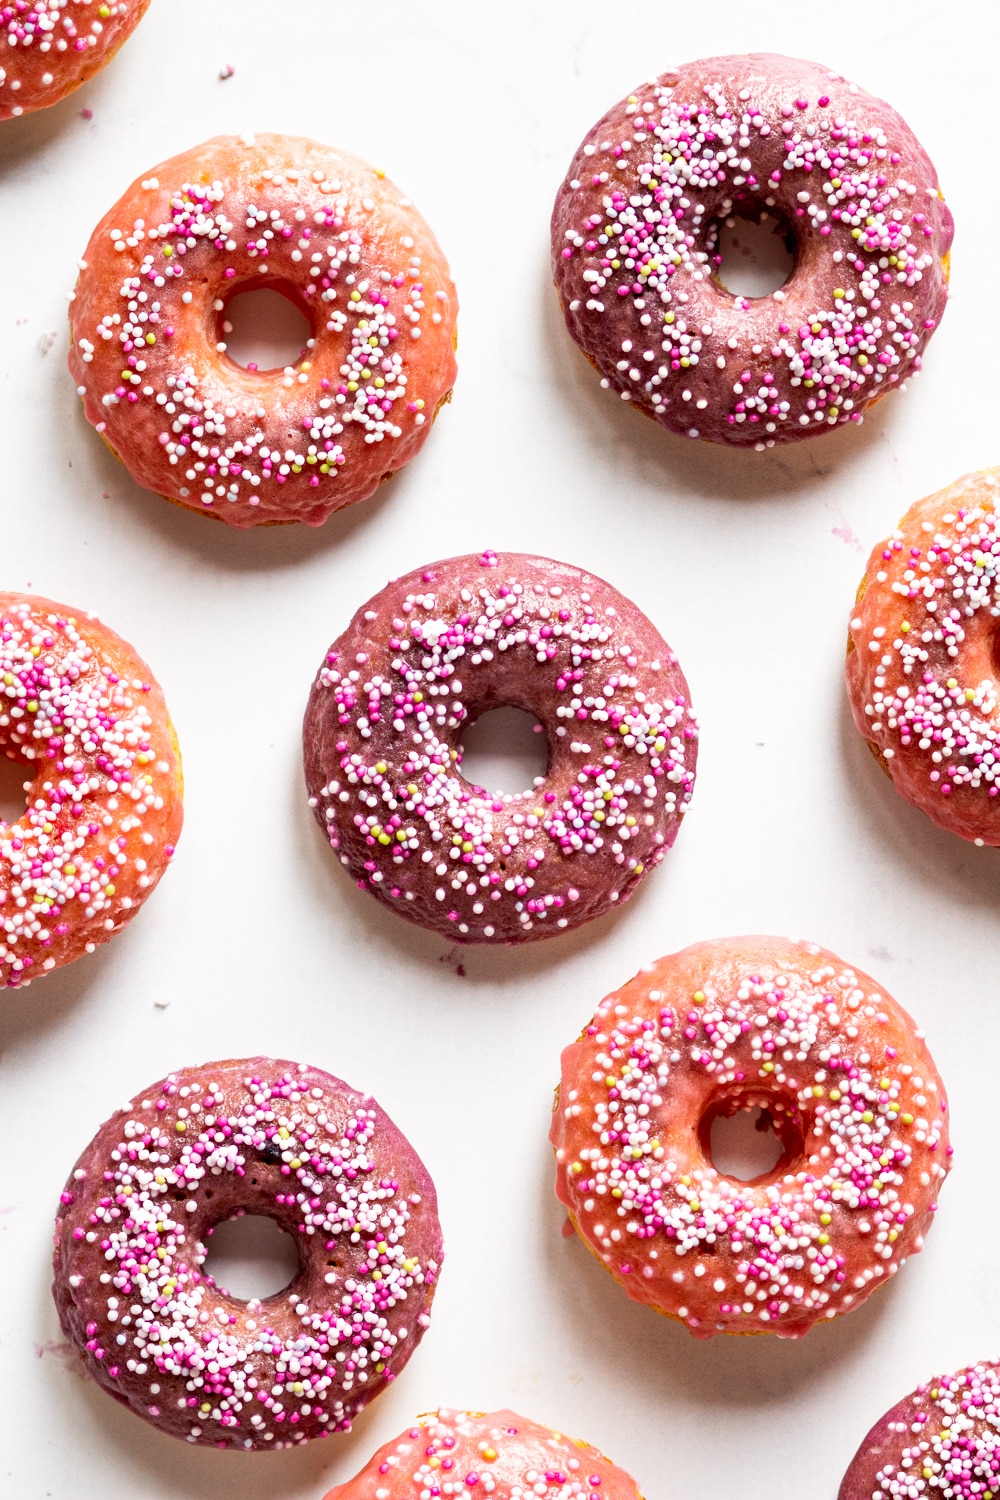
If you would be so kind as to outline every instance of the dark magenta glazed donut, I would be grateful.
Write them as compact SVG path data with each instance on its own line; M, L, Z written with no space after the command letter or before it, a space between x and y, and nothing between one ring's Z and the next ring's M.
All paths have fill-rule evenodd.
M419 452L454 382L457 299L446 260L431 230L408 198L381 172L348 153L292 136L217 137L157 166L131 185L90 236L71 306L70 367L88 419L140 485L194 511L243 527L293 521L319 526L334 511L364 499ZM227 355L225 309L234 294L264 287L280 292L300 308L312 327L302 359L280 370L243 368Z
M940 192L934 167L914 134L891 106L821 66L773 54L708 58L668 72L621 101L587 134L557 195L552 218L553 273L569 332L604 378L601 383L677 434L733 445L762 447L803 438L861 418L870 404L920 368L923 350L944 311L953 220ZM719 282L719 224L731 215L757 219L765 210L783 222L794 249L795 266L786 284L768 297L749 298L728 292Z
M0 120L19 116L58 103L108 64L144 16L151 0L61 0L15 0L0 7Z
M305 772L311 806L333 849L361 887L410 920L458 942L520 943L568 930L622 902L673 843L693 789L698 735L686 682L672 650L636 605L595 575L550 559L488 551L420 568L391 584L361 608L329 651L312 687L304 724ZM461 776L461 732L489 708L514 706L536 714L548 738L548 772L530 791L514 796L491 794Z
M864 1438L841 1484L837 1500L948 1500L986 1500L1000 1492L1000 1371L996 1363L982 1363L927 1381L885 1413Z
M115 1398L163 1431L199 1444L248 1450L286 1447L341 1430L402 1370L427 1325L443 1251L433 1183L412 1147L375 1101L325 1072L289 1062L253 1057L180 1070L143 1092L102 1126L70 1175L56 1220L53 1292L64 1331L94 1379ZM263 1300L234 1298L203 1271L206 1238L216 1224L245 1212L271 1217L296 1240L300 1270L285 1290Z

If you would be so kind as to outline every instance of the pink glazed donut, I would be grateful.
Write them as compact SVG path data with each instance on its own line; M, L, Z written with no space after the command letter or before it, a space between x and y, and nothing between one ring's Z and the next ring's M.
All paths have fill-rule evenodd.
M642 1500L633 1478L592 1446L505 1409L488 1413L442 1410L422 1417L399 1437L380 1448L356 1477L330 1490L324 1500L415 1500L419 1497L469 1497L482 1493L496 1500L518 1500L542 1494L549 1500Z
M139 484L187 508L241 527L295 521L317 526L336 510L364 499L419 452L455 380L456 294L444 256L424 218L384 174L349 154L304 139L273 135L216 138L159 165L134 183L98 225L88 244L71 307L72 344L68 361L88 419ZM264 286L281 293L301 308L313 332L299 363L267 372L239 366L226 352L224 312L233 295Z
M771 1333L797 1339L818 1323L857 1308L922 1248L950 1163L946 1095L933 1059L909 1015L874 980L813 943L754 936L702 942L656 962L602 1002L580 1038L563 1051L561 1082L550 1135L557 1158L556 1192L584 1243L633 1299L685 1324L695 1336ZM728 1177L712 1163L711 1126L716 1119L756 1108L771 1120L783 1152L772 1170L750 1181Z
M601 383L677 434L739 446L766 447L860 420L869 405L920 367L923 350L944 311L953 220L940 195L935 168L908 126L889 105L817 64L764 54L706 59L668 72L618 103L586 136L558 193L552 217L553 273L569 332L604 378ZM757 219L765 209L786 223L796 262L787 284L767 297L752 299L726 291L718 279L720 222L731 216Z
M183 822L183 780L179 747L162 690L136 650L95 617L38 596L0 593L0 752L24 769L25 813L9 824L0 823L0 986L17 988L96 949L136 916L171 862Z
M623 902L673 843L693 790L698 734L685 678L670 647L636 605L595 575L550 559L489 551L433 564L402 577L363 606L327 654L312 688L304 722L304 759L310 805L330 844L360 887L403 916L458 943L518 943L569 930ZM461 732L489 708L515 706L536 714L548 738L547 775L530 791L514 796L492 794L461 776Z
M1000 1492L1000 1370L996 1363L983 1363L928 1380L884 1414L864 1438L842 1481L837 1500L986 1500Z
M0 6L0 119L8 119L58 103L109 63L145 14L151 0L9 0Z
M979 845L1000 846L1000 707L997 696L997 620L1000 613L1000 468L973 473L911 506L892 533L874 547L851 614L845 678L854 722L900 795L945 829Z

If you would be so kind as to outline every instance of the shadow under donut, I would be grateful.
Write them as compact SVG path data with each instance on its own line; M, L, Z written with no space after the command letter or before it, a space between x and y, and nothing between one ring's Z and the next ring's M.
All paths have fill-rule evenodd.
M553 1193L555 1170L551 1149L547 1147L540 1179L542 1243L534 1249L556 1306L568 1359L591 1371L609 1365L614 1369L619 1400L626 1411L652 1385L691 1407L735 1411L739 1409L764 1410L801 1394L805 1386L831 1380L838 1367L861 1357L889 1310L896 1289L890 1284L880 1288L860 1308L812 1330L800 1340L787 1340L768 1334L695 1339L683 1325L631 1299L575 1234L561 1233L567 1215Z
M156 540L174 551L191 553L209 568L236 574L293 568L321 554L347 545L351 538L390 504L406 504L406 486L411 480L409 465L386 478L369 498L335 512L319 528L297 522L244 529L232 527L215 516L204 516L173 503L137 484L86 421L80 402L73 396L73 412L62 428L64 457L76 461L79 485L109 498L81 500L81 505L92 506L95 521L108 524L101 507L114 507L116 524L150 529ZM66 373L65 380L72 394L71 377Z
M618 907L568 932L559 932L521 944L455 944L450 947L440 935L426 930L383 904L366 891L359 890L327 842L310 809L299 760L291 784L301 877L310 898L328 915L339 902L342 908L341 919L349 929L353 939L364 952L387 947L407 963L417 962L439 975L456 975L469 984L487 988L540 977L606 943L627 923L629 911L638 917L656 888L660 901L667 901L673 850L641 880L630 897Z
M840 713L841 747L844 765L855 798L854 815L866 824L874 841L891 852L905 867L967 906L1000 910L1000 849L977 846L937 826L927 815L904 799L898 792L854 724L848 700L844 692Z
M43 1372L45 1398L51 1405L50 1425L64 1432L84 1433L110 1455L124 1493L142 1495L158 1491L168 1474L175 1493L193 1500L219 1500L219 1496L240 1496L242 1500L274 1500L274 1495L322 1495L329 1486L352 1476L363 1465L377 1441L371 1434L370 1407L356 1418L349 1433L338 1433L292 1448L248 1455L233 1449L221 1451L187 1444L156 1429L110 1397L85 1373L77 1355L62 1339L50 1291L51 1269L47 1262L39 1280L37 1316L32 1320L39 1355L50 1355ZM402 1404L393 1387L380 1398L398 1405L400 1428L412 1415L403 1393Z
M0 994L0 1058L32 1042L41 1044L44 1038L58 1030L68 1017L100 990L107 975L111 943L123 941L123 933L113 934L109 943L102 944L91 954L87 954L62 968L40 977L24 988Z
M790 496L862 462L890 425L894 399L881 400L866 413L864 421L797 442L779 444L760 452L678 437L628 404L600 386L600 376L572 340L564 323L547 264L541 277L539 318L550 383L571 409L581 445L586 446L595 464L605 465L612 453L625 491L635 480L706 498L745 502Z

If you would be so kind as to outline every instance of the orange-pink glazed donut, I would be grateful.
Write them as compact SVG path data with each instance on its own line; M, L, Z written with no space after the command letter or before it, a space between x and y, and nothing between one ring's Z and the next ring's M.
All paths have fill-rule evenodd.
M37 596L0 593L0 748L8 759L23 764L26 774L27 810L13 824L0 824L0 985L16 988L95 949L134 917L159 881L173 855L183 820L180 754L161 688L135 650L96 618Z
M875 981L814 944L764 936L702 942L651 965L603 1001L578 1041L566 1048L551 1134L557 1165L556 1192L583 1241L634 1299L683 1322L695 1335L772 1333L798 1338L816 1324L857 1307L922 1247L950 1161L946 1094L928 1049L909 1016ZM747 1182L722 1175L710 1159L713 1121L756 1107L771 1121L783 1153L772 1171Z
M131 34L147 10L150 0L8 0L0 6L0 120L15 117L58 103L105 66Z
M350 1428L351 1420L401 1372L427 1327L443 1251L433 1183L415 1150L374 1099L316 1067L259 1057L181 1069L143 1091L102 1126L69 1175L56 1220L53 1293L64 1332L99 1385L130 1410L167 1433L201 1445L248 1450L281 1449ZM300 1265L288 1288L264 1299L236 1299L204 1270L207 1240L216 1224L245 1213L269 1216L294 1239Z
M818 64L771 54L707 58L670 70L615 105L586 135L557 194L551 225L553 273L569 332L602 375L602 384L676 434L736 446L769 447L861 421L869 405L920 368L923 351L944 311L953 220L940 194L934 165L906 123L890 105ZM728 291L718 278L720 224L732 216L757 220L764 212L779 219L794 247L794 266L786 284L768 296L751 298Z
M472 1499L481 1494L500 1500L521 1500L528 1496L544 1494L547 1500L642 1500L633 1478L590 1445L504 1409L489 1413L442 1410L422 1417L396 1439L382 1446L354 1478L329 1490L324 1500L436 1500L440 1497Z
M571 930L623 902L672 846L693 793L698 734L686 681L674 653L638 606L593 573L551 559L490 551L434 563L395 580L358 610L345 632L330 646L312 687L302 732L309 803L330 845L361 888L409 920L459 943L522 943ZM461 775L462 733L484 712L505 705L535 713L549 742L547 773L522 795L493 794Z
M238 527L292 521L318 526L335 510L364 499L419 451L455 380L456 295L445 258L425 221L393 182L354 156L307 140L273 134L215 138L152 169L129 188L96 228L88 244L71 307L72 345L68 362L89 420L140 485L184 506ZM267 372L240 366L227 355L223 326L227 304L236 293L262 287L281 292L299 307L312 325L307 347L298 364Z
M873 549L851 618L845 675L854 722L886 770L898 792L940 826L978 844L1000 846L1000 708L997 701L998 621L1000 614L1000 468L970 474L912 506L891 535Z

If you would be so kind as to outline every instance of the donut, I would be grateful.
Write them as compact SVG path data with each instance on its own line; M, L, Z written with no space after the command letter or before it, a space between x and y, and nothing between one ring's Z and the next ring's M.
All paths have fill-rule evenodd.
M5 757L26 767L26 811L14 824L0 824L0 985L15 989L95 949L135 916L171 862L183 820L180 752L161 689L136 651L96 618L42 597L0 592L0 746Z
M892 107L817 64L769 54L706 59L669 71L616 104L586 136L558 193L552 217L552 272L569 332L602 376L602 384L678 435L759 449L861 421L868 406L920 367L923 351L944 310L953 222L926 151ZM730 293L719 281L719 225L728 218L758 220L766 213L780 222L795 259L786 285L763 298Z
M425 1330L443 1251L433 1183L413 1148L372 1097L311 1066L254 1057L178 1070L140 1094L101 1127L69 1176L56 1219L53 1292L62 1328L92 1377L123 1405L161 1430L196 1444L248 1450L281 1449L341 1430L402 1370ZM205 1272L206 1242L216 1224L246 1213L268 1216L295 1239L300 1268L287 1289L264 1299L236 1299Z
M105 67L134 30L149 7L149 0L10 0L0 9L0 22L5 46L0 45L0 119L9 119L58 103Z
M931 1379L895 1405L870 1430L848 1468L838 1494L838 1500L919 1500L925 1496L937 1500L988 1500L1000 1490L1000 1378L996 1363L983 1363Z
M96 228L87 247L71 305L70 367L87 417L138 484L188 508L240 527L290 521L319 525L335 510L364 499L418 452L454 382L456 297L446 261L428 225L394 184L356 157L304 139L269 134L215 138L152 169L128 189ZM281 293L300 308L313 330L300 361L283 369L242 368L226 352L225 311L233 295L263 287Z
M642 1500L633 1478L593 1447L504 1409L488 1413L443 1410L420 1417L412 1427L379 1449L356 1477L331 1489L324 1500L412 1500L417 1496L463 1496L482 1492L499 1500L519 1500L526 1496L544 1494L548 1500Z
M997 700L997 618L1000 613L1000 468L968 475L912 506L891 535L873 549L851 618L846 669L847 689L854 721L898 792L940 826L980 845L1000 846L1000 717Z
M364 605L327 653L312 686L304 721L304 762L310 806L342 864L364 890L419 925L459 943L521 943L572 929L623 901L672 844L691 796L695 775L697 730L686 681L670 648L638 607L594 574L545 558L489 551L436 563L398 579ZM535 713L548 739L548 772L518 796L492 794L461 776L462 732L484 712L504 705Z
M684 1323L697 1336L774 1333L790 1339L859 1305L922 1247L950 1161L945 1092L931 1056L909 1016L875 981L815 944L768 937L742 937L703 942L658 961L603 1001L577 1042L565 1049L550 1138L556 1155L556 1192L580 1238L633 1299ZM711 1162L711 1129L715 1120L755 1109L773 1126L782 1154L772 1171L745 1182L722 1174Z

